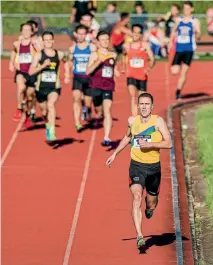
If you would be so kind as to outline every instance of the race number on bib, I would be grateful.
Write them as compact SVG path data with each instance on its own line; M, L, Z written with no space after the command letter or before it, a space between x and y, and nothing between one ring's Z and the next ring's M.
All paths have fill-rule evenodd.
M135 148L140 148L139 141L141 139L148 142L151 142L151 135L142 135L138 136L135 136L133 140L134 141L133 146Z
M57 76L55 72L47 71L46 71L42 73L41 80L43 82L56 82Z
M113 75L113 69L110 67L104 66L104 68L102 70L102 77L111 78Z
M137 68L144 67L144 60L140 58L132 58L130 61L130 66L133 68Z
M19 63L22 64L27 63L31 63L32 61L32 55L29 53L22 53L20 54L19 55Z
M76 67L77 72L86 72L87 63L78 63L77 62Z
M190 43L190 38L191 37L187 36L180 35L179 37L178 35L177 42L183 44Z

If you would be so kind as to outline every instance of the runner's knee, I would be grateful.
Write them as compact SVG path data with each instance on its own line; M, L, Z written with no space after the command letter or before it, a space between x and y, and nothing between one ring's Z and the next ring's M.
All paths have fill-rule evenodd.
M142 198L142 196L140 192L135 192L133 195L133 202L137 204L141 204Z
M171 67L171 73L174 75L178 74L180 70L179 67L180 66L175 66Z

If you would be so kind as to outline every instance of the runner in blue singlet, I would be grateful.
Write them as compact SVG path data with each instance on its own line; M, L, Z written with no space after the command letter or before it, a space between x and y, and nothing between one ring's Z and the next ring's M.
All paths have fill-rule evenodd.
M186 81L187 73L193 57L194 52L196 49L196 39L199 39L201 34L200 27L200 23L198 19L192 16L194 10L193 5L191 1L185 1L183 4L183 16L178 19L171 35L171 44L176 37L176 52L172 64L171 70L172 74L176 74L180 73L180 74L177 86L176 95L176 99L181 99L181 91Z

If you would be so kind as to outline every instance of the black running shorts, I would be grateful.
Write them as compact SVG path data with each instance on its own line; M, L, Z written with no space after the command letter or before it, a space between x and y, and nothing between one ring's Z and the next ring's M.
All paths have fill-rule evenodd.
M17 75L22 75L26 81L26 85L27 87L31 87L35 88L36 76L36 75L31 76L28 74L19 70L17 70L15 74L14 81L16 84Z
M36 98L39 103L42 103L48 100L48 95L54 92L58 93L59 96L61 93L61 89L54 89L50 91L36 91Z
M89 85L89 78L82 77L75 75L73 77L73 84L72 89L75 90L80 90L83 94L87 96L91 96Z
M112 101L113 99L113 91L110 90L110 91L103 90L99 89L95 89L91 88L91 94L93 101L94 106L97 107L101 106L103 102L103 101L107 99Z
M139 91L147 91L147 80L138 80L134 78L127 78L127 86L132 85L136 87Z
M193 51L184 51L182 52L176 52L173 60L172 65L181 65L183 63L189 66L190 66L191 63L193 58Z
M137 184L141 185L143 189L145 188L148 194L152 196L157 196L159 193L160 184L161 180L161 169L160 162L156 163L149 164L141 163L131 160L130 166L129 169L129 187L130 187L135 184Z

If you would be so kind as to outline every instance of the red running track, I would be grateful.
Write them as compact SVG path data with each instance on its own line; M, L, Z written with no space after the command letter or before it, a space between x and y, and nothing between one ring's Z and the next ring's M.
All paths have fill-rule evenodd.
M137 265L141 264L160 265L176 264L176 252L172 203L172 193L169 155L169 151L163 151L161 157L163 174L159 204L152 219L143 221L143 232L146 238L148 247L145 254L139 254L136 247L135 232L131 216L131 198L128 187L129 152L128 148L119 156L110 169L105 166L105 161L111 153L111 148L105 148L100 145L103 137L103 129L92 130L88 129L80 134L76 133L73 125L72 104L72 99L70 87L63 85L63 92L58 104L57 137L61 140L61 144L55 149L45 143L44 129L41 123L33 130L12 135L18 125L12 121L12 116L15 109L16 88L13 82L13 76L7 71L8 61L2 60L2 154L5 159L2 169L2 265ZM170 77L167 63L158 63L149 77L149 90L154 96L156 101L154 112L166 118L167 107L174 102L174 95L176 78ZM129 101L125 80L123 76L117 80L117 89L115 96L113 110L114 124L112 132L112 140L116 142L123 137L127 124L127 119L130 114ZM192 66L184 93L190 93L205 92L212 93L212 79L211 72L212 62L201 63L195 62ZM190 240L183 241L185 265L192 265L192 259L191 244L188 223L183 228L183 235ZM14 135L14 143L9 142ZM10 151L6 157L4 153Z

